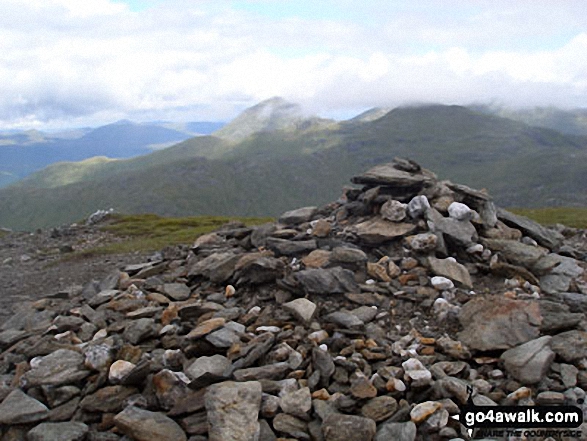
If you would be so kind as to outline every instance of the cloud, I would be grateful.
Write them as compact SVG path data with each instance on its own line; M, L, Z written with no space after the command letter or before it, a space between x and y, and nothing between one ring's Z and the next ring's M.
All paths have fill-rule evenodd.
M587 15L582 1L561 0L556 3L538 0L461 2L456 0L403 2L326 0L318 6L309 0L283 1L281 9L269 1L197 1L149 2L149 9L106 0L3 0L0 4L0 45L3 51L0 61L0 127L78 125L106 122L117 118L184 119L229 119L245 107L278 94L320 112L337 113L376 106L392 106L415 101L457 103L496 101L511 105L535 105L582 106L587 102Z

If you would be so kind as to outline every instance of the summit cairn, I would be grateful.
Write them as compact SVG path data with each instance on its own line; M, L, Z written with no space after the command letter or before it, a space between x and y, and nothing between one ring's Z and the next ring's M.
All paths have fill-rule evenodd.
M0 326L0 439L48 439L83 440L228 440L243 441L283 439L341 441L399 440L468 438L467 430L452 418L467 401L471 387L475 405L526 405L544 402L584 406L587 388L587 284L584 245L576 240L583 232L569 229L557 231L497 208L488 193L442 180L410 160L397 159L351 179L361 187L345 188L341 199L322 207L305 207L285 212L277 222L250 228L234 222L197 239L193 246L166 247L153 261L126 266L104 280L35 301Z

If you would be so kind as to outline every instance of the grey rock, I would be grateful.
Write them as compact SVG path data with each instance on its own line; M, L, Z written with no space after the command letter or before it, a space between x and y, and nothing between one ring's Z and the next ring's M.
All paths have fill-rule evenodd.
M149 338L153 337L157 335L157 331L154 319L148 318L141 318L136 320L131 321L126 327L123 333L123 337L129 342L135 345Z
M563 360L568 363L573 363L587 357L587 332L576 330L572 330L555 335L551 341L551 349Z
M84 358L80 353L73 351L64 349L60 349L44 357L39 361L38 365L26 373L23 377L23 381L28 387L46 385L58 386L59 385L73 383L83 379L90 375L90 371L85 368L84 363Z
M331 356L328 352L323 350L319 348L314 348L312 351L312 362L314 369L320 373L320 381L323 386L327 385L328 381L335 371L335 366Z
M371 441L375 435L376 431L376 423L371 419L359 416L338 414L331 414L323 421L322 428L323 434L326 441Z
M407 205L396 200L389 200L382 205L380 211L381 216L385 219L394 222L399 222L405 219L406 213Z
M280 399L280 406L283 411L288 414L302 418L306 418L312 406L312 401L310 389L308 387L304 387L298 390L283 394Z
M448 211L449 217L460 221L464 221L471 220L473 216L473 213L470 207L465 204L458 202L453 202L448 206Z
M538 383L543 379L550 368L551 364L555 357L555 353L550 349L549 344L552 338L551 336L544 336L506 351L500 356L508 373L523 384L534 384Z
M123 433L133 439L139 441L187 441L187 437L185 433L177 423L162 413L149 411L133 406L129 406L114 417L114 422L117 428Z
M274 418L273 422L273 426L276 431L286 434L293 437L297 440L310 440L310 435L309 437L307 423L299 418L285 413L280 413Z
M297 318L304 323L309 323L312 319L315 313L317 306L314 302L304 298L299 298L292 301L286 303L282 305L284 309L289 311Z
M415 225L408 223L399 223L387 221L381 217L374 217L356 225L351 229L358 237L362 241L368 245L378 245L404 236L410 233L415 229Z
M265 256L252 256L249 254L239 260L239 261L235 267L236 271L235 273L236 285L251 284L260 284L272 282L283 274L285 266L282 260L273 257Z
M539 303L540 307L540 311L543 318L540 328L541 332L550 334L572 329L577 326L584 317L584 314L580 313L573 313L569 312L569 308L566 304L552 301L542 300ZM577 305L574 305L579 310L584 310ZM587 309L587 297L585 300L585 306ZM564 298L562 300L564 303Z
M429 257L428 260L432 272L436 275L446 277L454 281L459 283L465 287L471 289L473 285L470 275L466 267L450 259L440 259L433 257Z
M233 373L235 380L241 382L265 379L274 380L279 380L285 378L286 373L291 369L288 363L284 362L279 362L274 364L235 370Z
M456 219L443 217L437 210L431 208L426 213L429 227L432 232L438 233L442 233L445 239L454 243L458 246L464 247L468 247L476 243L477 237L477 232L471 221L461 221Z
M13 329L8 329L5 331L0 332L0 348L6 348L10 346L29 335L26 331L19 330Z
M185 371L186 374L192 381L206 374L211 374L221 376L231 367L231 363L225 356L218 354L211 356L203 356L196 359Z
M387 441L391 440L398 441L415 441L417 430L416 425L410 421L408 422L390 422L381 425L375 436L374 441Z
M273 431L269 425L266 420L262 419L260 421L259 419L260 426L260 430L259 441L276 441L277 439Z
M307 206L309 207L304 207L293 210L288 211L282 214L279 218L279 222L286 225L294 225L310 221L317 212L317 207L313 206Z
M414 219L418 219L424 216L430 208L430 204L426 196L422 195L413 197L408 204L407 209L409 216Z
M165 283L162 288L162 292L173 300L176 301L181 301L186 300L190 297L191 291L189 287L183 283Z
M553 230L546 228L526 217L517 215L503 209L498 209L497 212L498 219L500 220L510 227L516 228L535 240L541 245L551 249L555 248L561 243L563 236L559 233Z
M323 317L324 320L335 324L342 327L350 329L363 327L365 323L356 316L349 312L341 311L337 311Z
M80 403L81 408L89 412L116 413L121 411L125 406L125 400L137 393L137 389L118 385L116 386L108 386L98 390L92 394L86 395Z
M376 307L366 306L362 306L355 309L349 312L357 318L364 323L368 323L372 321L377 315L380 311Z
M566 292L556 293L556 298L563 302L565 306L569 307L573 310L583 313L587 312L587 295L582 293ZM568 329L569 325L566 329Z
M579 370L573 365L562 363L560 365L560 372L562 381L566 388L574 388L577 384L577 377Z
M391 417L396 411L398 407L398 403L393 397L387 396L381 396L370 399L365 405L362 406L361 411L362 416L373 420L376 422L381 422Z
M258 417L262 396L262 388L259 382L253 381L244 383L226 382L210 386L206 394L205 401L209 425L209 441L249 441L258 439L260 432Z
M336 247L333 249L329 259L331 262L346 263L362 263L366 262L368 258L365 252L360 249L344 246Z
M538 337L539 329L542 319L538 303L531 301L513 300L500 296L480 296L466 303L459 312L459 319L464 329L458 336L460 341L470 348L480 350L509 349Z
M406 241L412 250L421 253L428 253L436 250L438 243L438 238L435 234L429 233L422 233L416 235L407 237Z
M235 267L241 256L230 252L223 252L219 253L215 253L197 262L188 269L188 277L199 276L204 276L211 280L212 282L220 284L225 282L234 274Z
M361 175L351 178L351 182L358 184L364 184L376 186L378 185L396 187L413 187L416 189L422 188L427 183L432 181L432 177L419 173L411 173L395 168L394 163L388 163L373 167Z
M218 348L229 348L234 344L240 342L240 339L236 332L228 327L226 326L222 328L209 334L204 338L211 344Z
M42 389L45 396L50 407L54 408L63 404L79 394L80 396L81 390L77 387L69 385L67 386L58 387L48 386L43 386Z
M28 432L27 437L27 441L82 441L86 436L89 430L88 426L81 422L63 422L51 423L47 422L40 424Z
M549 252L547 250L541 247L527 245L521 242L513 240L495 239L484 239L483 244L493 252L500 252L503 257L510 263L532 269L535 264Z
M37 422L46 419L49 413L48 409L44 404L29 396L19 389L15 389L6 397L0 405L0 425L4 425L25 424Z
M335 267L330 269L310 269L304 270L294 273L293 277L301 286L305 292L312 294L333 294L356 293L360 291L359 287L354 278L354 273L340 267Z
M279 255L287 256L291 256L310 252L318 248L317 243L314 239L309 240L305 240L295 241L270 237L268 238L266 243L268 248L275 252Z

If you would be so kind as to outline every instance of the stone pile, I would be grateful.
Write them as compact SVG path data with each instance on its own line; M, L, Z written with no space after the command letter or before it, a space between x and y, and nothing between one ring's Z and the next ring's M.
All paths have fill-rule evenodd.
M194 245L164 249L148 262L128 266L104 279L50 295L13 315L0 329L0 440L176 441L285 440L366 441L469 438L454 416L467 399L470 385L476 405L569 404L583 406L587 384L587 288L584 253L568 245L560 231L544 228L529 220L496 208L487 193L438 179L412 161L397 159L352 179L363 188L347 188L340 200L323 207L307 207L284 213L277 222L253 228L234 223L197 239Z

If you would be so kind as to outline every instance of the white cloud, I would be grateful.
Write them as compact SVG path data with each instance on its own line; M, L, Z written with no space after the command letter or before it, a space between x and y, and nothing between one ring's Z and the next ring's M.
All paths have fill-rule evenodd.
M0 5L0 127L89 124L121 118L229 119L244 107L277 94L324 112L338 112L378 105L387 106L416 101L458 103L496 100L509 105L533 105L586 106L587 100L587 11L582 1L560 0L555 8L549 1L463 1L432 2L424 0L400 4L382 1L358 2L323 0L337 15L315 19L302 15L278 17L232 7L228 2L190 1L162 2L154 8L135 12L123 4L105 0L1 0ZM298 0L298 9L311 4L308 0Z

